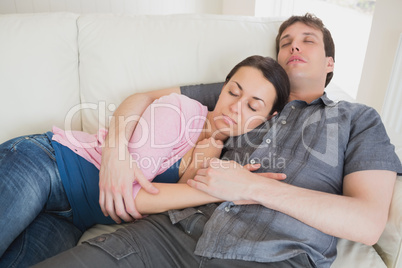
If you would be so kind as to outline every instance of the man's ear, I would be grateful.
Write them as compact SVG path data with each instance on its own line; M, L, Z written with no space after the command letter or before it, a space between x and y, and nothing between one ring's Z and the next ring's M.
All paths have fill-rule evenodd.
M333 57L326 57L327 61L327 73L333 72L334 70L334 61Z

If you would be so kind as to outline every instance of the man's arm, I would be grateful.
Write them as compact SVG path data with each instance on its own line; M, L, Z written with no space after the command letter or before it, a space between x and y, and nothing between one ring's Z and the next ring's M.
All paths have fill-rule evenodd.
M172 93L176 93L180 94L180 87L175 87L166 89L135 94L130 96L122 102L115 112L110 124L108 135L105 142L105 146L102 150L102 159L100 171L100 178L99 182L100 194L99 200L100 206L105 216L109 216L119 224L122 219L127 222L131 221L135 218L139 218L142 216L136 210L132 193L132 183L136 180L147 191L154 194L159 191L149 181L145 179L140 170L134 165L130 164L130 161L127 143L133 133L138 121L138 117L141 116L144 111L155 99ZM131 116L132 120L128 120Z
M360 242L371 245L376 243L384 229L386 224L396 176L396 172L381 170L370 170L354 172L344 177L343 195L335 195L294 186L275 180L270 180L241 168L236 163L213 159L207 167L199 170L194 180L189 180L188 184L196 189L201 190L220 199L232 201L247 200L281 212L293 217L325 233L338 237Z

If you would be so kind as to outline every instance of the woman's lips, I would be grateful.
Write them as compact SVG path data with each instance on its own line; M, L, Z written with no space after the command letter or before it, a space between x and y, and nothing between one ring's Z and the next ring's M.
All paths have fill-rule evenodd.
M228 116L224 114L223 115L223 119L227 124L232 125L236 125L237 123L237 122L233 120L233 119Z

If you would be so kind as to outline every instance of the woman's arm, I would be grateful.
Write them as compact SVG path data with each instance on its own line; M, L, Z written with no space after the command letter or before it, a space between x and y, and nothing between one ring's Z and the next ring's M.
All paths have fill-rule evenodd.
M100 183L99 181L100 193L99 202L102 210L105 216L111 216L117 223L121 222L120 218L128 222L141 216L136 210L134 203L131 184L136 180L144 189L150 193L156 193L159 191L146 180L141 171L131 160L128 152L127 143L136 128L139 117L143 114L144 110L155 100L163 96L173 93L181 94L184 89L184 94L192 98L200 101L205 105L212 107L215 103L221 89L223 83L218 84L209 84L196 86L176 87L142 93L135 94L127 98L116 110L110 124L109 130L102 153L102 159L100 171Z
M100 178L99 182L100 194L99 200L100 206L105 216L109 216L119 224L122 218L126 223L142 216L135 209L131 186L135 179L147 191L151 193L157 193L158 191L149 181L145 179L140 170L130 159L127 145L129 140L133 133L139 118L147 107L157 98L173 93L180 93L180 87L166 89L135 94L130 96L122 102L115 112L110 124L108 134L106 138L104 148L102 148L102 159L100 171Z
M190 187L186 184L172 183L151 183L159 190L159 194L151 194L143 189L140 190L135 199L135 206L140 214L152 214L164 212L173 209L180 209L198 206L210 203L221 202L221 200L205 193Z

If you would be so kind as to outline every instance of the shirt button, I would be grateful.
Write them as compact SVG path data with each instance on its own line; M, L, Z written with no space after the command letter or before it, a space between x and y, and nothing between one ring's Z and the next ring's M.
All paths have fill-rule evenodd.
M229 207L225 207L224 209L227 213L228 211L229 213L230 209Z
M251 161L250 159L250 164L255 164L256 162L255 158L254 160L253 158Z
M293 104L291 107L294 111L295 107Z
M269 144L271 143L271 139L267 138L269 139L266 139L266 143Z
M281 123L283 125L285 125L287 123L286 120L282 120Z

